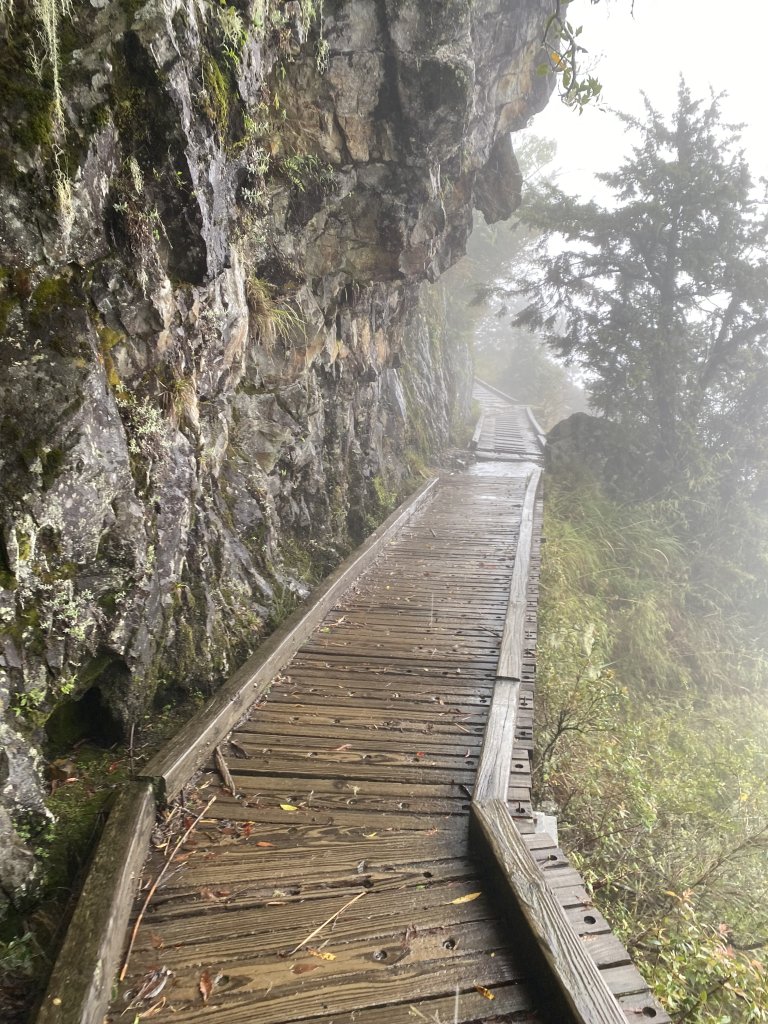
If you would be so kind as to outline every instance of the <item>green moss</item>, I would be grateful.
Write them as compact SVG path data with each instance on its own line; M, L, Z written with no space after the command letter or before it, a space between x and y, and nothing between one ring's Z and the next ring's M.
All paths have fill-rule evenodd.
M7 570L0 570L0 589L7 590L14 590L17 585L17 581L15 575L11 572Z
M53 142L53 103L52 90L45 82L41 83L31 75L20 57L14 62L12 57L7 57L0 67L0 89L7 109L13 112L9 122L9 132L12 140L26 153L32 153L39 147L51 147ZM10 47L6 53L13 53Z
M205 90L206 105L205 112L219 132L220 136L225 137L229 126L231 97L232 93L227 74L219 65L213 56L209 54L204 54L202 63L203 79Z
M78 781L57 786L46 802L55 820L39 838L39 853L42 857L45 868L45 888L51 890L70 886L72 878L84 862L99 825L99 819L111 795L111 787L128 777L128 760L123 750L121 760L119 753L85 745L77 748L68 776Z
M110 328L106 326L98 326L97 331L100 341L100 350L104 353L111 351L116 345L125 340L125 334L121 331Z
M309 583L316 583L323 576L323 569L317 562L306 545L295 538L285 538L281 545L281 552L284 563L303 581Z
M12 297L3 295L5 296L0 296L0 334L5 334L10 316L14 309L18 304L18 300Z
M29 312L30 323L38 327L52 312L61 308L75 308L79 303L68 278L61 276L56 276L42 280L33 291L30 299Z
M185 619L181 619L177 626L177 633L176 650L178 677L183 678L194 673L200 662L200 655L193 628Z
M32 541L30 536L21 532L17 532L17 543L20 561L27 561L31 555L32 549Z
M373 490L381 510L385 511L389 511L393 509L397 502L397 492L389 487L382 476L378 475L373 477L372 482Z
M66 457L66 453L61 448L53 448L41 455L42 471L42 480L44 488L47 490L52 486L59 474Z

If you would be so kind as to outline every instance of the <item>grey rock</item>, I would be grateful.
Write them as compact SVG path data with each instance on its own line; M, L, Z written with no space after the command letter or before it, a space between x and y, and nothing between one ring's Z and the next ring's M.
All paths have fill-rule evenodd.
M95 689L104 712L127 732L164 687L212 690L262 639L283 593L306 594L306 560L321 574L383 517L380 482L393 492L407 485L406 453L426 458L446 446L468 400L469 356L441 348L439 314L427 285L462 255L476 205L490 220L510 215L520 191L509 135L545 104L552 83L536 74L549 0L424 3L420 0L348 0L327 6L321 47L298 2L285 5L286 26L268 35L242 18L243 37L226 37L223 8L180 0L151 0L134 11L93 0L72 24L78 43L63 100L67 153L30 120L28 99L43 100L23 58L17 68L23 103L11 96L0 121L0 319L5 327L0 347L0 736L5 744L0 805L0 889L20 898L36 876L35 858L15 829L25 815L44 819L43 724L56 707ZM266 88L279 59L288 70L275 105Z

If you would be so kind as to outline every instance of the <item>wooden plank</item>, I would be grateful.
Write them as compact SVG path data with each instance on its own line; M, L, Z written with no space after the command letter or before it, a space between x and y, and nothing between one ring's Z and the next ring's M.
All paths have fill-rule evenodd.
M36 1024L101 1024L109 998L140 873L144 862L155 817L155 803L150 782L126 783L110 812L59 955L56 960L42 1003L35 1019Z
M582 941L576 934L530 854L512 819L506 804L497 798L482 804L474 804L471 811L474 838L483 853L499 867L505 901L515 917L523 921L548 971L551 983L557 991L563 1006L574 1024L626 1024L626 1017Z
M385 1006L366 1009L356 1009L347 1013L313 1018L312 1024L418 1024L424 1020L430 1024L449 1021L453 1024L476 1024L480 1021L518 1022L522 1024L542 1024L541 1019L534 1014L535 1007L527 985L513 982L508 984L493 986L492 993L494 997L492 1002L476 990L460 991L446 997L429 999L409 999L401 1003L390 1002ZM228 1024L241 1024L243 1017L227 1017ZM294 1019L283 1024L306 1024L303 1019L298 1021ZM246 1015L243 1024L251 1024Z
M252 1024L272 1024L286 1020L303 1019L370 1007L422 996L442 995L455 989L470 989L478 984L486 986L525 977L525 967L503 949L498 937L489 936L485 928L475 932L466 927L452 949L442 945L451 935L451 930L439 929L407 936L400 930L382 944L362 943L338 948L336 961L324 963L313 957L265 958L263 963L234 962L225 965L226 975L204 1011L207 1020L217 1005L226 1011L249 1000ZM200 966L176 974L173 991L174 1021L200 1020ZM310 966L315 973L297 975L293 970L298 965Z
M526 406L526 412L532 426L536 435L537 440L543 452L546 445L546 434L541 427L536 418L530 406Z
M486 415L485 410L481 410L471 441L471 448L476 449L478 445L483 429Z
M297 609L217 692L204 708L187 723L170 743L144 767L141 777L160 781L162 791L158 796L167 800L180 790L196 768L207 758L253 703L266 692L274 676L282 670L351 584L375 559L414 513L434 494L438 478L433 478L402 505L340 566L312 596L308 606Z
M269 978L252 984L247 969L234 970L217 989L206 1007L202 1009L196 977L185 978L173 992L174 1024L194 1024L202 1019L223 1019L229 1024L240 1021L249 1024L281 1024L286 1021L304 1021L328 1015L335 1020L338 1014L401 1003L413 1003L421 999L444 995L458 988L460 993L473 992L478 984L488 987L518 980L523 976L519 965L499 954L492 960L485 951L431 962L405 960L391 965L370 960L366 964L367 969L357 969L326 987L321 985L323 967L317 967L320 975L314 982L312 973L303 977L304 985L290 987L279 984L283 977L275 971ZM493 1014L493 1003L485 1002L485 1007ZM283 963L283 970L287 975L291 966Z
M497 671L499 677L518 680L522 678L523 653L526 645L525 637L527 610L527 594L533 534L533 526L536 498L541 472L540 467L535 467L530 473L527 484L518 537L518 546L509 593L508 609L502 639Z
M520 406L521 404L518 400L491 384L475 375L475 380L477 384L489 391L496 396L500 397L513 406Z
M474 800L482 803L490 799L506 799L513 756L514 737L520 686L519 680L499 679L496 684L486 726L477 773L477 779L474 791Z

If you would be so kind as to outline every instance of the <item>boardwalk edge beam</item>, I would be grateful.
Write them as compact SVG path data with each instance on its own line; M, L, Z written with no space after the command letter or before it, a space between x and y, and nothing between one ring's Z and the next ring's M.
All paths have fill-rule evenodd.
M115 800L98 844L62 947L54 965L45 995L36 1018L36 1024L100 1024L110 997L116 966L122 949L124 936L155 819L156 808L151 781L125 783Z
M579 938L532 857L516 826L505 800L492 798L482 803L472 801L471 816L473 837L497 868L502 880L504 902L517 918L523 921L557 988L563 1008L575 1024L626 1024L627 1018L586 948L583 940Z
M503 901L533 942L531 953L543 962L559 994L561 1007L575 1024L625 1024L626 1018L580 938L576 934L521 837L506 803L523 669L528 584L533 546L535 510L542 470L536 466L528 474L495 683L484 736L470 812L473 842L501 880Z

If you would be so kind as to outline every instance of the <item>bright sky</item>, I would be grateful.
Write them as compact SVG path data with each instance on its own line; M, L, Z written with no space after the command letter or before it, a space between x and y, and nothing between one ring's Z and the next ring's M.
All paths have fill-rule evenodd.
M571 24L584 26L580 41L590 51L588 60L596 65L593 72L603 85L603 106L642 115L642 89L656 108L667 114L675 108L679 76L681 71L696 98L708 98L710 89L729 94L722 104L723 120L745 124L742 141L755 178L768 175L768 143L766 65L760 42L768 37L768 3L764 0L737 0L727 5L718 0L635 0L633 15L630 0L603 0L594 6L586 0L575 0L567 15ZM558 140L558 182L565 191L590 197L595 191L592 172L615 168L631 144L622 125L606 111L590 106L581 116L567 108L553 96L547 108L533 119L531 131Z

